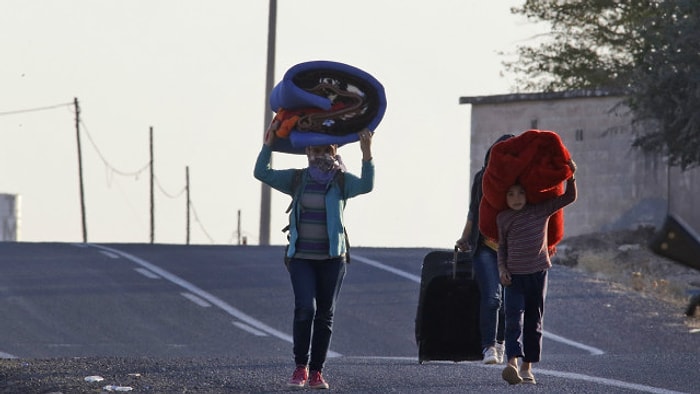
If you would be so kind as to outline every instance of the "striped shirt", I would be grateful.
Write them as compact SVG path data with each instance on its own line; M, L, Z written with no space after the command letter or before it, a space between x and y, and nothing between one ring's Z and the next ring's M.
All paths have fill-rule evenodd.
M499 213L497 217L497 223L499 236L498 263L500 269L506 268L511 274L528 274L542 271L552 267L548 251L548 223L550 216L562 208L576 200L577 195L575 181L568 181L565 193L560 196L553 198L539 204L527 204L519 211L509 209Z
M299 237L296 243L296 251L294 257L303 259L322 260L329 259L329 240L326 222L326 216L325 197L328 186L324 184L317 183L313 181L309 181L302 193L300 199L301 210L299 216L298 227Z

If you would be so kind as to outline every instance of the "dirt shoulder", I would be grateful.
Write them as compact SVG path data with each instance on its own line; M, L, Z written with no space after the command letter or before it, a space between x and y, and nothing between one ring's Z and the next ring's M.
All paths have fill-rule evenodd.
M583 235L567 238L559 244L553 263L573 267L595 275L600 279L607 280L641 293L655 297L685 311L691 296L700 292L700 271L686 266L656 254L651 251L648 245L654 234L653 228L642 228L635 230L627 230ZM695 317L690 317L685 321L690 328L700 328L700 311L696 311Z

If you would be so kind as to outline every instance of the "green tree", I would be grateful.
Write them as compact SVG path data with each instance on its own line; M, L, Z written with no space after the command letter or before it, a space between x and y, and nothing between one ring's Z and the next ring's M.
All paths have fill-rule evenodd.
M632 109L634 122L640 125L632 145L648 152L664 155L672 165L686 169L700 165L700 0L527 0L522 7L512 9L513 13L524 15L534 21L550 23L552 32L535 46L522 46L518 48L518 60L504 63L506 69L516 74L518 88L527 91L558 91L578 89L602 89L625 94L625 103Z

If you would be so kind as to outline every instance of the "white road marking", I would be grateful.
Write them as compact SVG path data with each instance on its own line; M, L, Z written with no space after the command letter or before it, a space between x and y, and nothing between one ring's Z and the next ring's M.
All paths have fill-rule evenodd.
M593 347L577 342L568 339L544 330L543 331L544 337L549 339L563 343L573 347L576 347L589 352L592 355L601 355L606 353L600 349Z
M150 279L161 279L161 277L151 271L144 268L138 267L139 268L135 268L135 270L144 276Z
M294 343L292 336L275 329L235 308L219 298L205 291L191 283L145 260L122 251L105 246L96 244L90 244L91 247L112 252L145 268L174 284L183 288L221 309L228 314L261 331L290 343ZM328 350L328 357L338 357L343 356L339 353Z
M380 262L373 260L354 254L352 254L352 259L372 266L398 275L420 284L421 280L420 276L415 275L386 265ZM605 353L603 350L574 341L546 331L543 331L544 337L571 346L588 351L592 355L601 355Z
M248 325L244 323L236 321L234 321L233 324L241 329L246 331L254 335L259 336L267 336L267 334Z
M619 380L597 377L584 374L533 368L534 375L543 375L562 378L572 380L577 380L600 384L602 385L656 394L684 394L686 393L656 387L627 382ZM379 357L347 356L346 359L377 360L412 361L418 362L418 357ZM457 364L466 365L490 369L502 369L503 365L487 365L483 364L479 361L466 361ZM430 361L430 363L456 364L456 363L452 361Z
M206 301L203 299L193 294L185 292L182 292L181 295L199 306L204 307L211 307L211 304Z
M108 257L112 258L113 259L118 259L119 257L118 255L107 251L100 251L100 252Z
M415 275L386 265L380 262L356 255L357 254L352 254L351 259L354 260L358 260L361 262L375 267L395 274L399 276L403 277L420 284L421 280L420 276Z
M598 377L575 373L533 368L533 373L552 376L572 380L579 380L596 383L603 385L633 390L643 392L658 394L684 394L681 392L659 388L612 379Z

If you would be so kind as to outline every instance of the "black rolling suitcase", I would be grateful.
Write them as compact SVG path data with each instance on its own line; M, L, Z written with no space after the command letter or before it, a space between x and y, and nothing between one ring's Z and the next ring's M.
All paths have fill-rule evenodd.
M478 285L473 276L470 253L454 251L432 251L424 257L421 273L420 293L415 326L415 333L419 354L419 363L432 360L469 361L483 359L479 326L479 307L480 297Z

